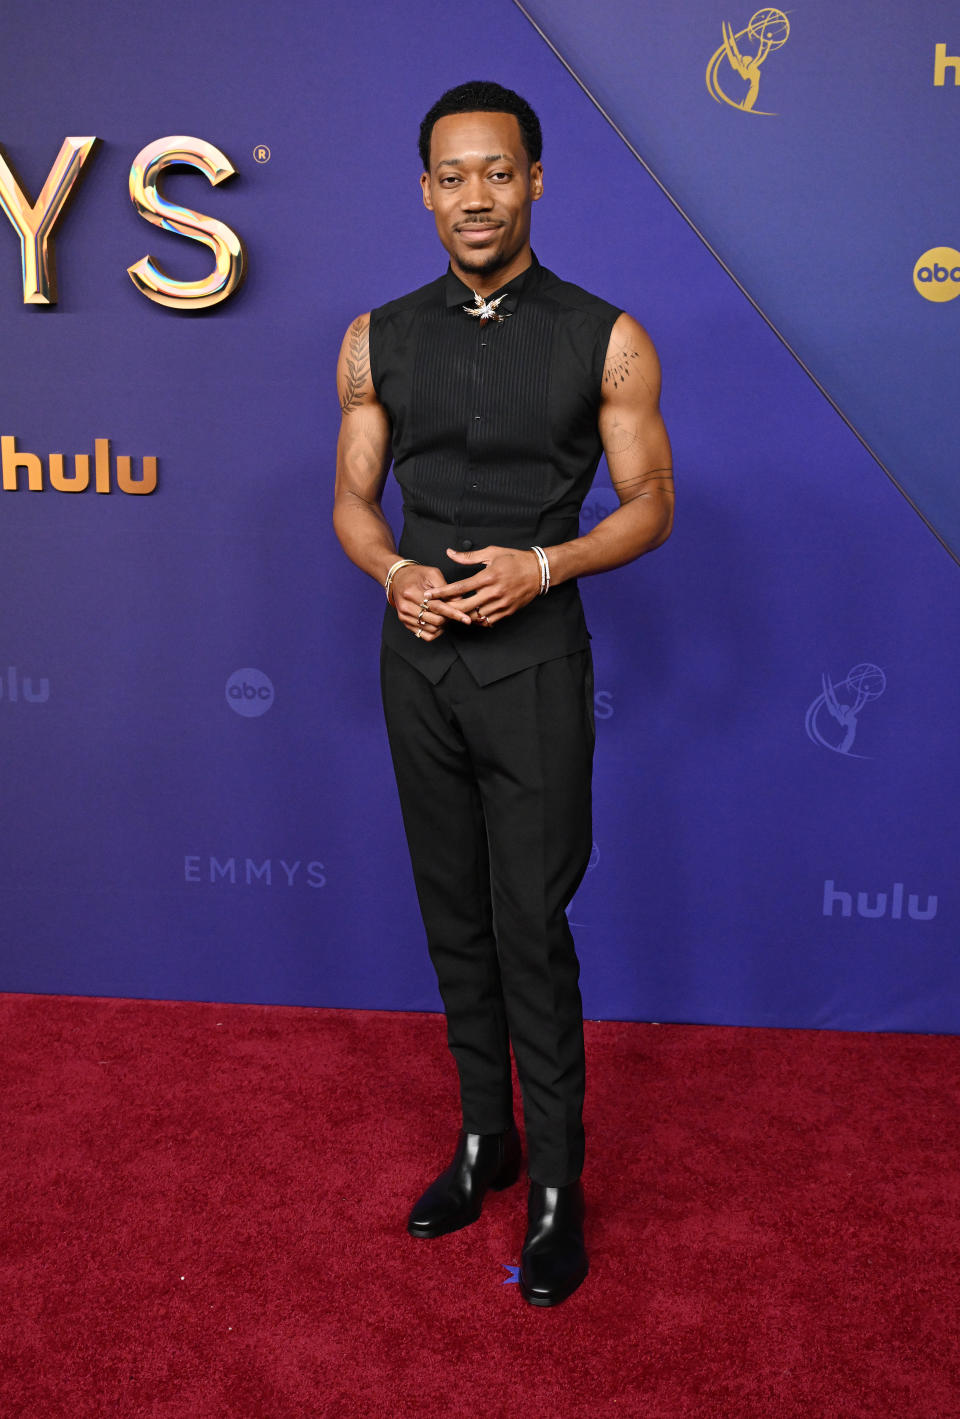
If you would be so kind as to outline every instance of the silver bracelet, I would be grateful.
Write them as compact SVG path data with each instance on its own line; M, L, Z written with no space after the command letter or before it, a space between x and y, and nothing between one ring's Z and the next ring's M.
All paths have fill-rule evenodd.
M550 570L548 558L542 547L534 545L531 549L537 557L540 568L540 582L539 595L545 595L549 589L550 585Z

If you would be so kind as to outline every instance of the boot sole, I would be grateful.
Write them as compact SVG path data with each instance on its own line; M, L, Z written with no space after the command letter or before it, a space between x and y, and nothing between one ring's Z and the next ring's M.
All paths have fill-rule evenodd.
M587 1263L582 1271L571 1284L559 1291L547 1294L529 1292L520 1277L520 1291L522 1296L527 1303L536 1307L547 1308L559 1305L575 1292L586 1278L589 1272L589 1266Z

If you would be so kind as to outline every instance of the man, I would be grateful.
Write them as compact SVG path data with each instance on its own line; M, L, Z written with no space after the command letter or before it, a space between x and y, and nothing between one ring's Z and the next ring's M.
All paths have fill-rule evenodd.
M670 533L673 501L669 444L658 406L660 367L648 336L633 318L542 268L530 247L531 204L543 194L540 123L524 99L494 83L469 83L444 93L421 124L422 195L450 261L446 275L355 320L345 336L337 369L341 408L334 524L347 556L386 587L380 683L416 887L459 1075L463 1121L454 1159L411 1209L407 1230L415 1237L435 1238L477 1221L486 1190L511 1186L520 1171L520 1143L512 1111L510 1043L523 1092L530 1186L519 1286L528 1302L546 1307L564 1301L587 1275L582 1196L584 1059L579 967L565 913L591 853L590 791L594 735L592 665L576 578L621 565L660 545ZM621 506L584 537L578 536L578 515L603 451ZM404 527L398 550L379 503L391 459L404 495Z

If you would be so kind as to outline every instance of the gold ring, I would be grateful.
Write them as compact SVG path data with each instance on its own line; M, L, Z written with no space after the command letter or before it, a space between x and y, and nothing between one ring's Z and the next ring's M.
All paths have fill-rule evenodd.
M423 634L423 629L422 627L415 632L416 638L421 638Z

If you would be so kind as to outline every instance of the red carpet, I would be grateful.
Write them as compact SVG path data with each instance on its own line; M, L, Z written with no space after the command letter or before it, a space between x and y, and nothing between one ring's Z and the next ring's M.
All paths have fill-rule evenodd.
M407 1205L448 1157L456 1126L453 1078L440 1017L248 1006L2 995L3 1236L0 1263L0 1413L4 1418L315 1419L419 1415L448 1419L640 1416L644 1419L856 1419L860 1416L943 1419L960 1416L960 1042L957 1038L602 1023L588 1026L588 1203L592 1273L577 1295L555 1311L526 1307L505 1266L518 1263L524 1223L524 1186L491 1196L477 1225L451 1237L418 1243L403 1232Z

